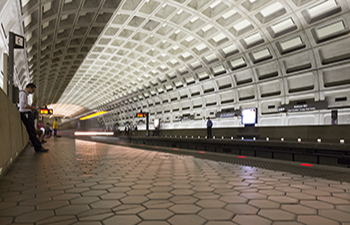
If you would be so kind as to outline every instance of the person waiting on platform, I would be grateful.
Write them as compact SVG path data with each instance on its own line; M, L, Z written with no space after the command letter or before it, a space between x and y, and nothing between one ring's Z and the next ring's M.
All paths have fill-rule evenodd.
M52 134L52 129L51 131L50 123L46 123L45 128L45 136L46 138L50 138Z
M44 132L40 129L39 128L36 130L37 136L38 138L41 143L45 143L48 142L44 140Z
M57 122L57 118L55 118L55 121L53 123L54 137L55 139L57 136L57 131L58 127Z
M213 124L211 120L210 121L210 117L208 117L207 120L207 137L208 139L212 138L212 128Z
M21 90L19 93L19 110L21 118L22 121L25 126L35 151L38 152L46 152L49 150L44 148L43 148L41 144L36 135L36 130L34 126L34 121L33 117L32 110L38 110L38 106L30 106L28 103L28 96L29 94L33 94L35 92L36 88L35 84L31 83L29 83L28 85L27 83L25 90Z

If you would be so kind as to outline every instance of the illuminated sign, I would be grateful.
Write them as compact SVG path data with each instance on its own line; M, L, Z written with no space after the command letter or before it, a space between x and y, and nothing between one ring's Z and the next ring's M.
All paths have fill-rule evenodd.
M42 108L41 110L40 108L40 114L52 115L53 113L53 109Z
M10 40L13 40L13 46L14 48L18 48L23 49L24 47L24 41L25 41L24 37L19 35L12 32L10 32Z
M147 117L147 114L149 113L137 113L136 116L138 118L143 118Z
M114 135L114 132L74 132L74 135L77 136L98 136L96 135L107 136Z
M15 48L23 48L24 46L24 38L22 36L16 35L15 36Z
M302 104L298 104L292 105L294 104L287 105L283 105L278 107L278 111L281 112L297 112L312 111L322 109L327 109L328 107L328 102L326 101L316 101L318 102L313 102Z
M106 111L99 111L101 112L97 112L86 116L79 119L80 120L85 120L93 118L104 114L108 112Z
M239 110L234 110L230 111L222 112L217 112L216 115L216 117L224 118L228 118L232 117L239 116L241 115L241 111Z
M246 109L242 109L241 113L242 115L242 124L253 124L257 123L257 108L250 108Z

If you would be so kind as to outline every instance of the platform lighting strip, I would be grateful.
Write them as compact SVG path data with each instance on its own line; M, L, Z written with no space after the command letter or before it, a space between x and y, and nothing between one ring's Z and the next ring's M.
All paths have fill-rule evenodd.
M114 135L114 133L112 132L74 132L74 135L77 136L95 136L99 135L106 136Z
M80 120L85 120L93 118L104 114L108 112L106 111L99 111L101 112L97 112L86 116L79 119Z

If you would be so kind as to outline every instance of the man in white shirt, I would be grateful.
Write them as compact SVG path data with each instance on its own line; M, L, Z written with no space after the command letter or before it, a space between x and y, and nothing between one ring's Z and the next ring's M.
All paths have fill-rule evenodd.
M49 150L44 148L43 148L41 144L36 135L36 131L34 125L34 121L33 117L32 110L38 110L38 107L34 106L30 106L28 103L28 95L34 93L36 88L35 84L31 83L30 83L26 86L25 90L21 90L19 93L19 110L21 117L21 119L27 130L30 139L33 145L36 152L46 152Z

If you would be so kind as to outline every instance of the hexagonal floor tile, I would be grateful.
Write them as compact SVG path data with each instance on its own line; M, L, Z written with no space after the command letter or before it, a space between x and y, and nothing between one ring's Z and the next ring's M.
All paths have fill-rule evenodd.
M0 202L0 210L5 209L7 209L13 207L17 205L17 202Z
M15 222L20 223L34 223L41 220L48 218L55 215L53 211L44 210L46 211L36 211L21 215L16 217Z
M299 204L307 206L311 208L318 209L332 209L335 207L331 204L319 201L309 201L305 200L304 202L303 200L299 202L301 203Z
M164 199L168 199L172 197L173 195L169 193L165 192L159 192L155 193L149 194L146 196L150 199L157 199L155 200Z
M209 221L209 222L204 225L236 225L238 224L230 221Z
M100 198L104 200L118 200L122 198L127 196L126 194L118 192L111 192L113 193L109 193L101 195Z
M339 222L337 222L333 220L328 219L317 215L313 216L307 215L309 216L304 215L306 216L298 216L298 221L308 225L318 225L322 224L329 225L339 225Z
M129 188L131 187L125 186L127 187L118 187L110 188L109 187L108 192L112 193L115 192L125 192L133 189Z
M272 221L266 219L256 215L236 215L233 219L232 221L237 223L241 225L251 225L255 224L264 225L271 225Z
M199 193L195 193L193 196L199 199L204 199L202 200L209 199L217 199L221 197L221 195L211 192L197 192Z
M124 204L126 205L121 205L112 209L112 211L116 213L117 215L130 214L136 214L145 210L146 210L146 208L137 204Z
M61 208L61 207L69 205L69 202L67 201L51 201L49 202L42 203L38 205L37 204L37 209L39 210L43 210L56 209Z
M104 194L107 194L108 192L104 190L92 190L85 192L81 193L82 196L100 196Z
M298 204L299 205L294 205L284 204L286 205L282 205L281 208L282 209L286 211L293 212L291 213L298 214L302 214L300 215L305 214L309 215L312 214L316 214L316 210L308 207L303 206Z
M139 214L139 216L144 220L165 220L169 218L174 215L174 213L166 209L148 209Z
M271 225L303 225L305 224L301 223L295 221L291 222L293 221L277 221L279 222L275 222Z
M170 206L174 205L174 203L168 200L150 200L142 204L143 205L147 208L149 209L154 208L162 209L172 207Z
M240 196L248 199L267 199L268 196L263 194L255 193L244 193L240 194Z
M302 193L293 192L291 193L287 193L287 196L290 197L295 198L301 200L316 200L316 196L308 194Z
M329 203L334 204L346 204L350 205L350 201L343 199L335 197L322 196L318 196L320 197L317 197L317 201L318 200Z
M215 189L214 187L204 186L196 186L190 189L194 190L192 191L199 192L210 192L214 190Z
M53 196L52 199L55 200L70 200L81 197L81 195L79 194L60 194L62 195Z
M290 204L293 203L297 203L300 201L297 199L285 196L269 196L268 199L272 201L274 201L280 203L286 203Z
M146 195L150 193L151 191L146 189L144 190L140 189L136 189L136 190L127 191L126 194L130 196L135 195Z
M191 196L175 196L169 199L169 200L177 204L190 204L194 203L198 201L198 199Z
M65 193L80 193L90 191L90 188L84 187L79 187L81 188L74 187L76 188L73 188L65 190Z
M12 222L13 218L11 217L0 217L0 224L8 225L13 223Z
M41 220L35 224L40 225L56 224L60 225L67 224L71 224L79 220L74 216L54 216L43 220Z
M200 201L196 202L197 205L203 208L222 208L228 203L222 202L224 201L214 200L198 200Z
M151 190L153 192L169 192L173 190L174 190L174 188L166 186L157 186L159 187L155 187L148 189Z
M319 215L336 221L343 222L350 222L350 213L345 212L338 210L333 209L331 210L319 210ZM347 206L350 208L350 205Z
M174 216L168 220L169 223L173 225L201 225L205 223L206 221L206 220L196 215L176 215Z
M170 225L170 224L164 221L144 221L139 224L137 225Z
M81 197L79 198L78 198L68 201L72 204L87 204L95 202L100 200L100 198L96 197Z
M276 190L259 190L258 193L270 196L284 196L285 194L284 192Z
M350 209L349 205L337 205L336 208L343 211L350 213Z
M256 207L261 209L268 208L275 208L275 209L279 208L280 204L278 203L267 200L252 200L248 202L248 204Z
M223 202L235 204L240 203L246 203L250 200L248 199L243 197L237 196L233 196L227 195L229 196L223 196L218 199L222 201L223 201Z
M176 190L172 190L170 193L174 195L191 195L195 193L195 192L191 190L181 189L174 189Z
M249 205L245 204L230 204L226 206L225 209L230 211L236 214L253 214L255 215L259 210L259 209Z
M75 215L88 210L91 209L86 205L70 205L59 209L55 210L57 215Z
M138 216L134 215L116 215L112 217L105 220L103 220L103 224L106 225L133 225L138 224L141 220Z
M147 189L155 186L148 184L149 185L145 184L136 184L132 186L130 186L134 189L143 189L141 190Z
M109 208L107 209L113 208L122 204L117 200L100 200L100 201L92 203L91 205L90 203L91 208L95 209L96 208Z
M114 215L114 214L110 212L111 213L105 213L94 215L89 216L79 217L79 221L100 221L110 217Z
M20 215L24 213L30 212L35 210L35 207L33 206L17 206L9 208L0 210L0 216L16 216Z
M203 209L198 215L208 220L228 220L232 219L234 215L232 212L222 209Z
M203 209L199 207L191 204L178 204L169 208L169 210L170 210L177 214L195 214L201 210Z
M124 204L140 204L149 200L149 199L143 196L128 196L126 197L125 197L119 200Z
M279 209L261 209L258 214L266 218L270 219L274 221L290 221L295 220L296 217L295 214L290 213Z

